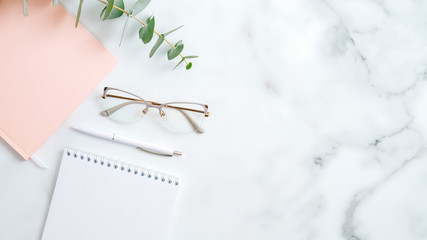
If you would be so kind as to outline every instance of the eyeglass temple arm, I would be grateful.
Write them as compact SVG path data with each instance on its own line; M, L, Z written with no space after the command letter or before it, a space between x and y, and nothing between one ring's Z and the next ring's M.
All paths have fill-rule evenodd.
M204 130L199 126L198 125L186 112L180 109L178 109L179 113L180 111L189 122L193 128L197 133L204 133Z
M105 110L101 111L101 115L107 117L111 115L122 108L130 104L143 104L142 102L134 101L129 101L117 105Z
M101 113L102 116L106 116L107 117L111 115L120 109L130 104L144 104L140 101L129 101L117 105L103 111ZM200 127L197 124L186 112L180 109L178 109L179 113L180 111L184 116L189 122L193 128L197 133L204 133L204 130Z

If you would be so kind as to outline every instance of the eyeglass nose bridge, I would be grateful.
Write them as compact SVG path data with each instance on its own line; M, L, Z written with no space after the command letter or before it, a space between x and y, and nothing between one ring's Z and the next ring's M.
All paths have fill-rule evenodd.
M162 113L162 109L161 111L162 105L157 104L153 104L153 103L147 101L146 103L146 107L142 110L142 112L144 115L148 113L149 112L149 108L157 108L161 117L163 116Z

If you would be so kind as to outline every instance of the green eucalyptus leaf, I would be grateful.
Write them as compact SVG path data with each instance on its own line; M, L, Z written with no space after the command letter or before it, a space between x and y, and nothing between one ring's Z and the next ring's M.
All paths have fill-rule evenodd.
M27 0L23 0L23 10L24 16L28 16L27 5Z
M144 26L140 28L139 33L139 37L142 41L142 39L146 30L146 26Z
M163 34L166 36L170 34L183 27L185 25L182 25L166 33Z
M153 36L154 31L155 21L154 16L149 18L148 18L146 22L147 22L147 25L141 28L139 32L139 36L145 45L146 44L150 42Z
M53 0L53 4L55 7L58 3L58 0Z
M112 19L120 17L124 14L123 12L115 8L114 9L114 5L119 8L123 9L125 8L123 0L115 0L114 3L113 8L110 13L107 19ZM107 7L104 7L104 8L101 12L100 16L101 20L104 20L106 9L107 11Z
M131 12L131 14L136 16L138 14L141 12L147 7L151 0L138 0L133 6Z
M184 63L185 58L180 59L182 60L172 69L175 70L183 61Z
M168 60L171 60L178 56L183 50L184 46L182 43L182 41L180 41L175 44L175 48L174 49L170 49L167 53Z
M155 25L155 19L153 15L152 17L148 18L147 21L147 25L149 37L149 41L151 41L154 31Z
M124 14L123 12L115 8L114 7L110 14L108 18L108 19L112 19L120 17ZM115 0L115 6L119 8L123 9L125 8L124 1L122 0Z
M114 4L114 0L106 0L108 1L107 4L106 9L104 13L103 18L102 20L106 20L110 14L113 8Z
M123 28L121 37L119 45L120 47L123 40L125 30L128 22L130 18L130 16L128 17L127 18Z
M103 19L103 15L104 15L107 7L104 7L100 14L100 19L102 20Z
M165 37L165 35L163 34L161 34L156 42L152 48L150 52L149 57L151 58L163 42Z
M186 66L186 70L187 70L191 69L192 65L192 62L189 62Z
M82 7L84 0L80 0L79 4L78 11L76 19L75 27L77 28L77 27L79 23L80 15L81 15Z
M188 59L197 58L200 56L184 56L184 58Z
M144 26L140 28L139 33L139 38L144 42L142 43L147 44L149 42L149 38L148 29L146 26Z

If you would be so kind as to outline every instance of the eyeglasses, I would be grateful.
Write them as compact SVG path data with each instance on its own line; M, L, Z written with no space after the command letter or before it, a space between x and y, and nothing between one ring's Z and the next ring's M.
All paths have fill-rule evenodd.
M132 93L115 88L105 87L102 96L104 109L101 113L102 116L109 117L116 121L124 123L131 123L139 121L144 115L148 113L150 107L158 109L159 115L163 119L166 126L170 129L177 132L185 132L194 131L198 133L203 133L204 131L201 127L204 118L209 116L208 105L199 103L187 102L176 102L160 103L152 101L148 101Z

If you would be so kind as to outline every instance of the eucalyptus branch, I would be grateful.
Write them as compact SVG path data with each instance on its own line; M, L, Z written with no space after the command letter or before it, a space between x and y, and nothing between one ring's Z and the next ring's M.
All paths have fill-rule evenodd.
M135 16L131 14L127 11L115 5L113 5L113 9L114 8L124 13L129 17L131 17L137 21L141 24L146 27L148 25L142 21ZM172 49L176 49L175 48L165 37L164 40ZM185 57L181 54L179 54L180 57L184 59L184 61L186 64L187 65L188 63ZM106 5L109 3L103 0L97 0L97 1ZM153 32L159 37L161 36L161 34L154 30Z

